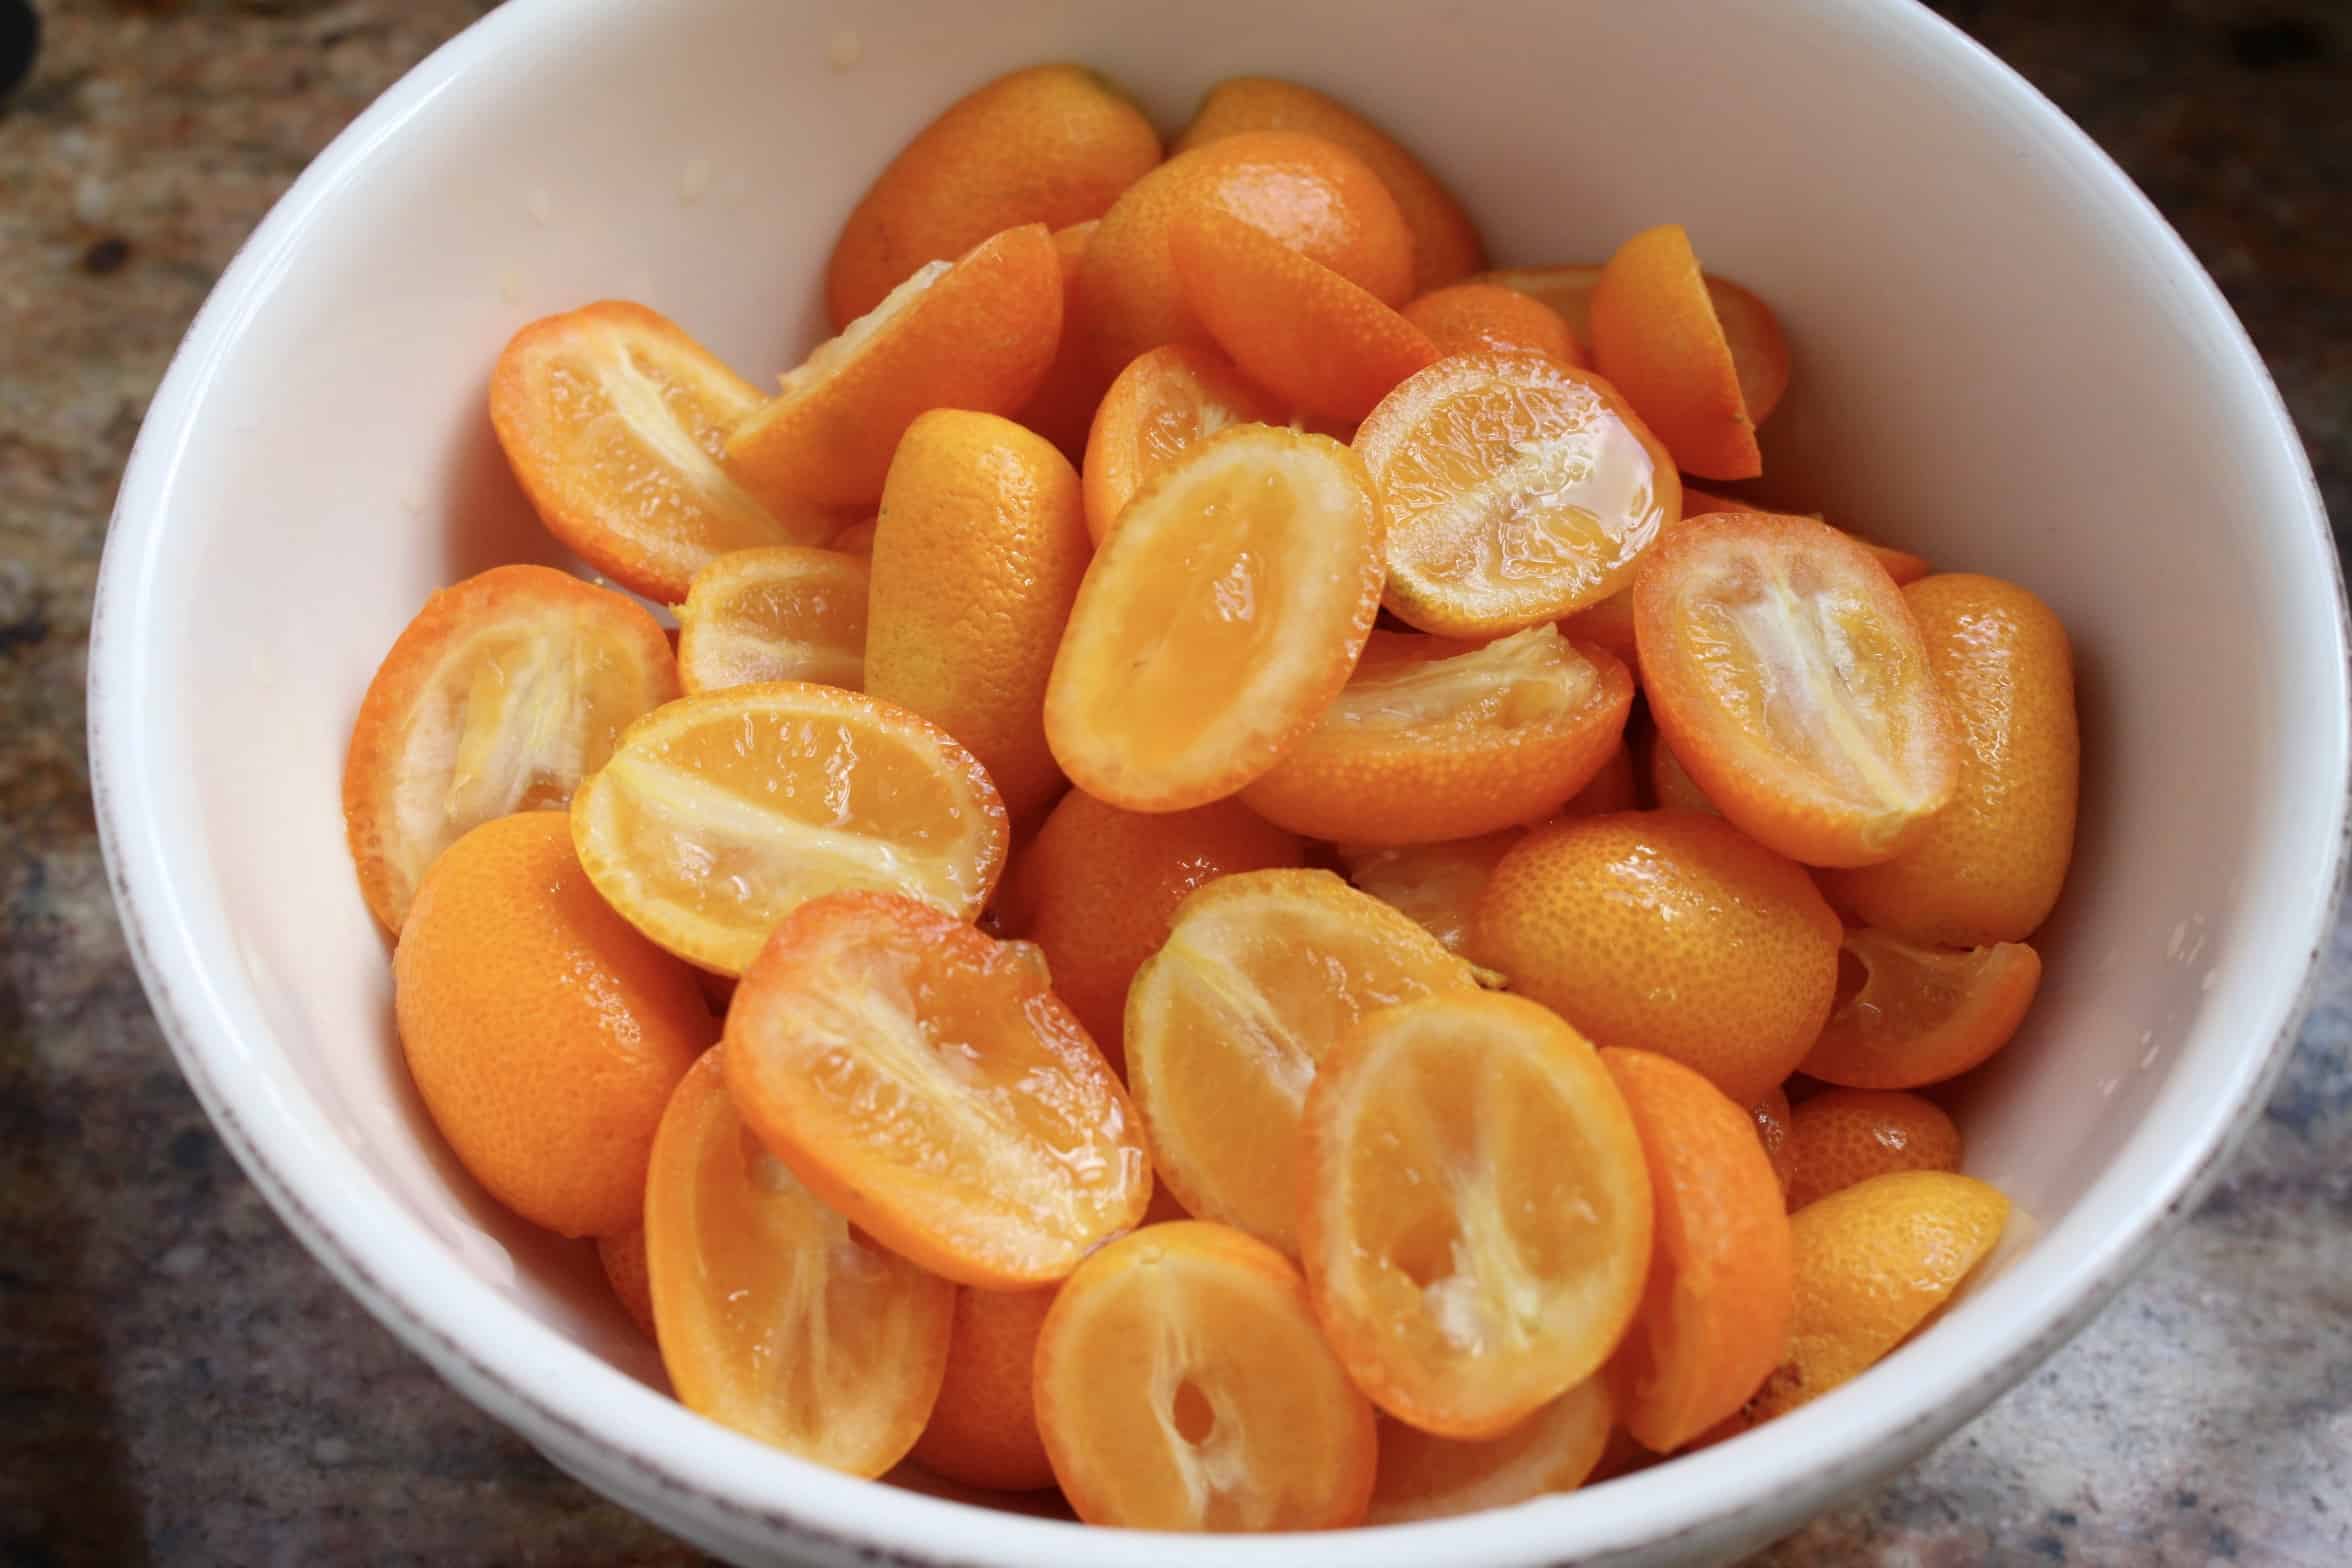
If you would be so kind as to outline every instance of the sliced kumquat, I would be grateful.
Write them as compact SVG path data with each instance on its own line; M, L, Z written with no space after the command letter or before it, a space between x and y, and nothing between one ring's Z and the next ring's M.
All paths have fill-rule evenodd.
M1790 1219L1796 1300L1788 1356L1735 1420L1747 1426L1803 1405L1860 1375L1896 1348L1935 1313L1991 1252L2009 1218L2009 1200L1988 1184L1953 1172L1911 1171L1881 1175L1842 1189L1797 1210Z
M1333 421L1358 422L1401 381L1441 357L1434 343L1398 311L1341 275L1243 220L1216 208L1203 208L1180 216L1170 230L1171 254L1184 298L1216 343L1251 377L1300 410Z
M1449 284L1483 265L1484 246L1471 219L1458 201L1420 160L1360 114L1326 95L1296 83L1268 77L1236 77L1212 86L1172 150L1179 153L1225 136L1252 131L1293 131L1318 136L1352 153L1374 171L1394 198L1412 237L1415 291L1427 291Z
M1416 628L1445 635L1492 636L1566 615L1629 584L1642 553L1679 514L1679 480L1662 446L1606 383L1542 355L1459 355L1442 360L1397 386L1362 423L1354 442L1379 485L1388 511L1386 608Z
M1962 1134L1947 1112L1927 1099L1907 1092L1833 1088L1812 1096L1793 1112L1787 1135L1788 1204L1793 1209L1874 1176L1902 1170L1958 1171L1963 1155Z
M1046 690L1045 728L1055 758L1077 786L1130 810L1177 811L1229 796L1269 770L1293 741L1311 727L1345 683L1379 610L1382 512L1372 481L1354 452L1326 438L1254 425L1231 429L1193 448L1131 502L1085 575Z
M1656 1204L1654 1250L1641 1314L1608 1368L1619 1419L1644 1448L1669 1453L1739 1410L1784 1357L1790 1328L1794 1292L1789 1225L1781 1183L1759 1141L1750 1114L1693 1071L1668 1058L1643 1051L1606 1050L1602 1054L1641 1135Z
M655 1321L664 1364L680 1400L701 1415L806 1459L860 1476L879 1476L906 1454L929 1418L948 1361L955 1288L873 1243L814 1195L746 1130L729 1098L721 1050L713 1050L681 1081L662 1120L645 1197L645 1237Z
M1323 1340L1296 1268L1278 1252L1235 1230L1192 1220L1149 1226L1096 1251L1062 1286L1040 1336L1035 1369L1035 1408L1056 1478L1078 1517L1088 1523L1168 1531L1261 1531L1342 1528L1363 1519L1377 1463L1374 1411Z
M1673 755L1717 809L1758 840L1808 865L1864 866L1891 858L1919 837L1955 794L1959 748L1917 624L1903 596L1867 548L1823 523L1799 517L1747 513L1690 519L1652 551L1635 586L1636 629L1645 694Z
M873 551L865 689L921 715L951 733L983 763L1015 823L1031 826L1063 788L1064 779L1046 744L1043 716L1047 680L1093 547L1084 526L1078 476L1066 458L1042 437L995 415L943 408L922 415L909 427L889 470Z
M936 258L959 255L1005 229L1033 223L1059 229L1099 218L1122 192L1160 163L1160 138L1135 104L1101 72L1058 62L1011 72L964 96L921 130L892 160L845 221L827 267L825 299L836 331L875 307L900 282Z
M601 766L630 722L678 694L678 671L662 627L630 599L546 567L513 564L492 569L434 594L398 637L369 684L350 737L341 786L345 826L363 897L382 927L397 935L425 870L439 853L473 827L509 813L567 805L580 780Z
M2034 949L2022 943L2003 943L1961 952L1924 947L1863 927L1844 934L1844 969L1838 1003L1802 1065L1803 1072L1829 1083L1860 1089L1910 1089L1940 1082L1981 1064L2008 1043L2023 1021L2040 983L2042 964Z
M1421 295L1405 306L1402 315L1431 339L1442 355L1469 353L1542 353L1578 368L1585 368L1587 359L1563 317L1532 296L1498 284L1470 282L1452 285Z
M1418 922L1450 952L1470 956L1475 903L1503 856L1524 837L1524 830L1515 826L1474 838L1411 846L1380 847L1339 845L1336 852L1352 884Z
M1596 776L1618 750L1635 688L1630 672L1604 649L1573 645L1548 623L1479 646L1413 634L1373 632L1355 672L1324 714L1242 798L1258 814L1303 836L1367 845L1438 842L1483 834L1552 814Z
M1057 1288L988 1292L967 1287L959 1289L945 1375L929 1421L909 1456L934 1473L970 1486L1006 1491L1030 1491L1053 1486L1054 1478L1035 1417L1033 1379L1036 1345Z
M1388 1414L1439 1437L1496 1438L1592 1374L1607 1360L1637 1310L1651 1259L1652 1189L1636 1124L1596 1050L1555 1014L1518 996L1455 990L1372 1013L1327 1054L1306 1099L1300 1249L1317 1315L1356 1382Z
M1276 828L1231 799L1176 813L1129 813L1075 789L1058 801L1033 839L1015 856L996 909L1005 934L1034 941L1046 955L1057 991L1124 1077L1124 1023L1129 992L1137 970L1166 940L1176 911L1190 893L1209 882L1235 873L1301 865L1304 848L1295 836Z
M980 764L946 733L906 710L864 695L800 681L732 687L672 702L632 725L604 766L573 798L572 831L583 864L599 892L652 940L706 968L741 975L778 921L809 898L849 888L903 892L968 920L983 909L1004 863L1008 833L1002 804Z
M1223 877L1188 897L1177 911L1166 941L1137 973L1129 995L1125 1032L1129 1079L1160 1173L1190 1214L1240 1228L1288 1253L1297 1251L1296 1181L1300 1116L1320 1058L1369 1012L1409 999L1475 986L1475 972L1411 920L1324 870L1268 870Z
M1210 346L1169 344L1141 354L1121 371L1096 408L1085 451L1083 485L1087 528L1098 545L1106 538L1131 499L1150 480L1208 437L1237 423L1284 424L1289 411L1249 380L1221 352Z
M685 691L695 693L766 681L808 681L857 691L863 684L869 574L864 560L837 550L782 546L728 553L697 572L678 613L678 670Z
M666 318L637 303L606 301L531 323L508 342L491 377L490 408L493 426L517 478L551 533L599 570L637 593L672 605L684 598L692 575L719 554L759 546L823 543L841 519L804 501L754 497L720 466L728 433L762 404L762 395Z
M1269 130L1230 134L1180 152L1129 188L1103 217L1088 246L1079 284L1081 322L1104 373L1114 372L1145 351L1169 343L1206 344L1207 332L1184 299L1171 249L1172 228L1184 213L1218 209L1243 220L1393 306L1413 292L1413 240L1394 198L1366 163L1333 141L1295 131Z
M956 408L1011 415L1030 399L1053 361L1063 328L1061 266L1054 239L1043 223L998 232L952 262L935 260L919 269L785 376L780 394L746 415L727 437L726 463L737 482L771 505L871 506L878 500L898 440L918 415L933 408Z
M1388 1417L1380 1421L1378 1470L1366 1524L1385 1524L1459 1516L1512 1505L1543 1495L1572 1491L1590 1477L1608 1446L1614 1414L1605 1378L1586 1379L1504 1434L1480 1441L1436 1437Z
M816 1192L894 1250L959 1283L1003 1290L1065 1277L1089 1248L1139 1222L1149 1200L1152 1172L1132 1106L1092 1040L1050 989L1044 961L1032 944L997 941L928 905L894 894L841 893L805 904L782 921L745 977L726 1021L727 1085L748 1126Z
M1473 953L1506 976L1513 990L1551 1007L1598 1043L1658 1052L1691 1067L1744 1107L1786 1078L1821 1033L1837 984L1839 923L1803 868L1753 842L1723 820L1690 812L1658 811L1561 820L1532 831L1497 866L1476 907Z
M566 1236L612 1235L638 1223L650 1146L672 1089L717 1032L688 966L654 946L605 905L580 869L561 812L535 811L499 818L474 828L439 856L427 872L393 957L394 1010L404 1061L433 1122L468 1173L502 1204L538 1225Z
M1936 684L1954 717L1960 742L1957 790L1952 801L1909 848L1884 864L1831 874L1824 883L1830 898L1870 925L1919 941L1961 948L2022 940L2041 926L2058 899L2071 861L2079 791L2080 747L2070 643L2055 613L2029 590L1974 574L1939 574L1906 587L1903 596L1918 623Z

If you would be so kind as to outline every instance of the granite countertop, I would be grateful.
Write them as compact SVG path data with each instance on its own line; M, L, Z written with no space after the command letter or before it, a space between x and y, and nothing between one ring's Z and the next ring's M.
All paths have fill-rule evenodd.
M115 482L168 354L239 241L314 152L400 72L486 7L463 0L51 0L35 73L0 108L0 822L0 1561L12 1564L189 1562L687 1563L696 1555L566 1479L394 1343L301 1250L234 1166L181 1082L133 977L105 890L86 781L82 696L91 592ZM2352 1564L2352 926L2338 929L2316 1008L2279 1092L2220 1186L2104 1315L2032 1378L1887 1488L1827 1515L1758 1561L1770 1564ZM2333 0L1947 0L1942 9L2050 93L2138 178L2219 279L2279 376L2341 528L2352 517L2352 11Z

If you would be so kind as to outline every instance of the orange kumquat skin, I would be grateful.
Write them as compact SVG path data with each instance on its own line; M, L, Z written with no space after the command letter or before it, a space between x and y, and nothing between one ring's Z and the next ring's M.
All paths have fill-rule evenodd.
M1787 1135L1788 1202L1792 1210L1874 1176L1901 1170L1958 1171L1964 1149L1959 1128L1942 1108L1914 1093L1832 1088L1810 1098L1793 1112Z

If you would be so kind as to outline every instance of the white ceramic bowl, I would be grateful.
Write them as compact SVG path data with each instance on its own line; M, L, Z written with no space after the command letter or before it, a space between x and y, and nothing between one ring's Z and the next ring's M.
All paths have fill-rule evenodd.
M155 402L123 486L100 588L90 675L95 788L118 898L146 987L189 1080L244 1167L312 1250L377 1316L467 1393L592 1485L716 1552L746 1560L1332 1564L1658 1562L1717 1557L1761 1542L1951 1431L2087 1319L2226 1153L2281 1061L2339 879L2347 762L2345 647L2337 566L2304 455L2243 331L2174 234L2095 147L2019 79L1929 13L1896 0L1478 0L1376 16L1354 0L1196 0L1196 4L513 0L403 80L323 155L259 230L203 310ZM1008 1514L833 1476L703 1422L665 1397L650 1353L614 1312L584 1250L530 1235L459 1176L422 1119L390 1034L386 953L356 893L338 820L337 770L371 667L430 589L503 559L553 555L504 473L483 409L494 351L523 320L604 295L654 302L756 379L793 362L819 324L814 283L841 216L889 152L952 97L1004 68L1060 56L1108 67L1173 129L1205 84L1238 71L1300 76L1369 107L1454 183L1503 260L1588 260L1640 225L1679 218L1710 262L1773 300L1797 349L1796 389L1767 430L1773 485L1874 536L2034 586L2076 637L2087 748L2081 839L2070 893L2045 938L2050 975L2030 1027L1971 1092L1969 1167L2006 1189L2043 1232L1887 1365L1759 1434L1588 1492L1458 1522L1303 1539L1199 1544Z

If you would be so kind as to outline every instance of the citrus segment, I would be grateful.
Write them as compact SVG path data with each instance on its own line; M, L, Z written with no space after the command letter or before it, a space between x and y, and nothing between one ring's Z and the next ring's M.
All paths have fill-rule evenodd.
M1132 810L1174 811L1229 796L1272 767L1287 746L1313 724L1345 682L1379 609L1382 508L1364 466L1348 448L1326 438L1254 425L1231 429L1195 447L1138 494L1088 568L1052 671L1044 722L1055 758L1074 783L1097 797Z
M661 1355L679 1400L701 1415L806 1459L860 1476L878 1476L900 1460L924 1427L947 1364L955 1288L866 1240L749 1135L728 1097L721 1050L713 1050L681 1082L662 1121L643 1207L652 1296Z
M427 874L393 957L394 1011L406 1064L433 1122L467 1171L496 1199L531 1222L567 1236L607 1236L638 1224L650 1149L670 1091L717 1032L689 968L647 941L602 902L580 870L560 812L525 812L477 826L441 855Z
M1020 1291L983 1291L967 1287L958 1290L944 1380L927 1424L910 1455L932 1472L970 1486L1007 1491L1027 1491L1053 1486L1054 1478L1035 1419L1033 1373L1037 1340L1057 1290L1051 1287Z
M1748 1105L1786 1078L1822 1031L1837 984L1840 924L1801 867L1762 847L1722 820L1690 812L1660 811L1565 819L1533 831L1499 863L1476 908L1474 951L1518 992L1552 1008L1595 1041L1668 1055L1708 1078L1737 1105Z
M1242 792L1245 803L1268 820L1305 836L1367 845L1421 843L1476 836L1551 814L1591 780L1618 750L1635 687L1623 663L1599 648L1575 646L1547 623L1479 646L1412 634L1373 632L1355 672L1313 728L1291 745L1272 769Z
M1030 399L1054 358L1063 328L1061 266L1051 232L1035 223L1005 230L983 241L955 261L930 261L783 377L781 393L745 416L726 439L727 468L746 489L775 507L812 503L839 507L870 506L879 498L897 441L919 414L938 407L1011 414Z
M1048 676L1092 549L1083 521L1078 475L1047 440L997 415L943 409L924 414L910 426L891 464L872 552L871 619L865 658L865 689L933 721L967 747L986 768L1014 822L1029 824L1052 800L1064 783L1045 741L1043 710Z
M892 893L839 893L801 905L778 926L742 982L726 1021L727 1084L749 1127L814 1190L893 1250L958 1283L1005 1289L1061 1279L1093 1245L1139 1222L1153 1183L1141 1133L1126 1095L1083 1028L1051 992L1044 962L1032 944L997 941L926 904Z
M2021 1024L2039 986L2042 964L2033 947L2008 942L1962 952L1921 947L1883 932L1862 928L1846 932L1843 951L1853 978L1801 1066L1808 1075L1849 1088L1911 1089L1946 1080L1981 1064L2007 1043Z
M1791 1244L1783 1190L1748 1113L1688 1067L1643 1051L1606 1050L1601 1054L1639 1129L1655 1200L1655 1244L1641 1314L1608 1369L1620 1419L1638 1443L1655 1452L1672 1452L1738 1410L1784 1357L1793 1307Z
M1296 1269L1279 1253L1236 1231L1194 1220L1155 1225L1115 1241L1087 1259L1062 1287L1040 1335L1035 1372L1036 1411L1055 1475L1078 1517L1088 1523L1168 1531L1285 1531L1346 1527L1362 1519L1373 1483L1376 1443L1373 1411L1323 1341Z
M1192 121L1172 147L1178 153L1236 133L1266 130L1304 132L1338 145L1372 169L1394 199L1412 238L1414 291L1439 288L1483 266L1483 243L1465 209L1421 161L1360 114L1326 95L1296 83L1265 77L1236 77L1219 83L1205 95Z
M1378 1469L1367 1524L1383 1524L1459 1516L1512 1505L1542 1495L1572 1491L1587 1480L1603 1455L1612 1429L1613 1407L1604 1378L1588 1378L1504 1434L1480 1441L1437 1437L1390 1418L1380 1421Z
M1664 741L1716 809L1762 842L1808 865L1855 866L1890 859L1919 837L1955 793L1959 750L1922 638L1903 596L1867 548L1823 523L1799 517L1751 513L1701 516L1679 527L1650 554L1636 583L1634 609L1644 688Z
M1252 378L1306 413L1341 422L1360 421L1397 383L1441 357L1426 335L1390 306L1338 273L1228 212L1206 207L1180 215L1170 227L1170 252L1184 299L1218 345Z
M1424 631L1465 636L1497 635L1567 614L1628 584L1642 552L1679 513L1679 480L1664 450L1607 384L1542 355L1461 355L1442 360L1397 386L1364 421L1354 439L1388 506L1387 608Z
M509 813L567 805L580 780L601 766L630 722L678 694L678 673L666 636L651 616L631 600L548 567L500 566L435 593L393 643L361 701L346 755L341 794L347 839L367 906L387 932L399 933L422 875L438 854L472 827Z
M865 695L798 681L747 685L680 699L632 724L603 768L582 786L571 803L573 837L596 889L642 931L672 952L723 974L742 974L778 920L807 899L853 887L903 892L970 919L985 905L1003 864L1008 834L1002 804L979 763L949 736L913 713Z
M720 464L729 430L759 407L762 395L666 318L633 302L605 301L529 324L507 344L490 378L491 423L517 478L550 532L598 570L634 591L664 603L679 603L693 574L717 554L756 546L822 543L841 520L802 501L754 498Z
M1908 849L1881 865L1830 874L1825 884L1829 897L1870 925L1922 942L1962 948L2023 940L2042 924L2059 897L2071 859L2079 789L2080 749L2070 645L2057 616L2030 591L1996 579L1969 574L1941 574L1916 582L1902 594L1921 631L1934 681L1956 722L1959 761L1955 797Z
M921 130L892 160L850 214L832 252L826 275L826 303L836 331L870 310L905 278L932 260L959 255L1004 229L1034 223L1058 229L1099 218L1124 190L1160 163L1160 138L1136 106L1102 74L1074 64L1046 64L1002 75L959 100Z
M1831 1088L1812 1097L1794 1111L1788 1132L1789 1206L1797 1209L1825 1195L1878 1175L1905 1170L1957 1171L1962 1159L1962 1136L1949 1114L1915 1093Z
M685 691L696 693L767 681L808 681L857 691L863 684L869 574L862 559L836 550L782 546L728 553L698 571L678 612L678 671Z
M1181 152L1132 185L1103 217L1087 250L1080 277L1081 329L1090 336L1100 368L1111 373L1145 351L1167 343L1206 344L1208 334L1184 300L1170 246L1175 220L1188 212L1215 208L1243 220L1393 306L1411 296L1413 269L1412 236L1386 187L1360 159L1322 137L1289 131L1252 131L1226 136Z
M1174 813L1130 813L1073 789L1054 807L1032 841L1015 857L996 910L1006 934L1035 941L1047 957L1056 989L1118 1070L1125 1074L1124 1029L1128 994L1137 970L1166 940L1174 915L1189 893L1218 877L1301 863L1300 841L1229 800Z
M1177 911L1166 941L1138 971L1129 995L1125 1030L1129 1081L1161 1175L1192 1215L1235 1226L1286 1252L1296 1252L1298 1127L1309 1086L1325 1053L1367 1014L1401 1001L1475 986L1474 972L1411 920L1323 870L1268 870L1223 877L1189 896Z

